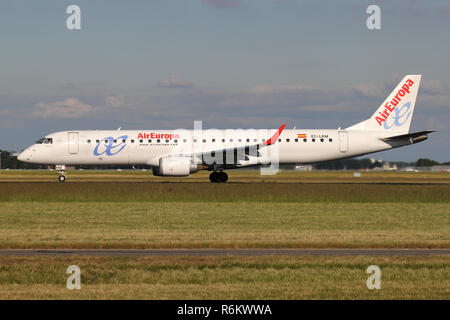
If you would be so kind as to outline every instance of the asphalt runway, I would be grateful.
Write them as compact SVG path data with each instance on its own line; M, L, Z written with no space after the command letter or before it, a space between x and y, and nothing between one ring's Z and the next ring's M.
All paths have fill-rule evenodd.
M57 256L61 257L66 256L100 256L123 257L165 256L268 256L272 255L283 256L419 256L442 255L450 255L450 249L0 249L0 256Z

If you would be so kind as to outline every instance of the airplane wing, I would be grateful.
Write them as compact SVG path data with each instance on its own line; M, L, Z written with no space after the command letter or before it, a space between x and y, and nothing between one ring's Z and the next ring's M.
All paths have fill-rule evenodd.
M221 159L221 162L224 166L224 168L228 168L237 167L239 163L250 162L246 165L257 164L256 158L260 158L262 156L259 152L260 149L274 144L278 141L278 139L286 125L287 124L283 124L275 133L273 136L259 144L253 144L230 148L221 149L198 153L194 153L193 156L200 158L204 164L210 164L214 163L214 159ZM230 157L230 155L233 155L233 160L226 157ZM227 164L231 160L232 164ZM252 163L252 159L254 163Z

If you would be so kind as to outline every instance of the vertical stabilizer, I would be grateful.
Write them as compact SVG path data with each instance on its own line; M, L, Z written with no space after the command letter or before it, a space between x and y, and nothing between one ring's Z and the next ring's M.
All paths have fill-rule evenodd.
M379 107L375 113L368 119L346 129L348 130L390 131L397 133L408 133L413 113L419 87L421 78L421 75L406 75L399 83L387 98Z

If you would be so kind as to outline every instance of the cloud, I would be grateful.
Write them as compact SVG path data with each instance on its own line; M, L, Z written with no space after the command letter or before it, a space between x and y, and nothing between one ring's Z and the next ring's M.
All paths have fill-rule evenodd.
M421 85L419 93L426 94L444 94L446 91L443 84L440 81L431 79L424 79L421 81Z
M119 125L125 128L134 129L145 127L176 129L177 128L192 128L192 120L203 120L205 127L227 128L246 127L254 128L275 127L282 121L299 127L308 128L344 127L365 119L372 114L392 90L396 83L388 86L384 83L363 83L351 85L345 84L330 85L290 84L277 85L259 84L243 90L228 90L187 85L185 81L175 77L171 77L160 85L144 93L125 94L121 93L102 95L74 95L70 97L48 97L44 101L31 98L23 101L10 97L0 97L0 114L4 120L12 120L24 114L29 114L28 119L33 118L51 119L58 118L70 120L83 119L82 125L99 127L106 127ZM430 118L434 117L441 120L444 112L450 108L449 86L438 81L424 79L419 94L415 120L422 125ZM174 87L189 88L189 90L167 90ZM424 121L418 121L420 115Z
M239 7L243 5L243 0L202 0L202 3L206 5L210 5L215 7L218 8L222 8Z
M75 98L68 98L61 101L59 101L48 103L41 102L37 103L36 107L33 113L34 117L45 118L82 118L93 112L96 108L88 104L84 103L79 100Z
M123 97L119 97L114 95L110 95L112 96L109 96L104 99L107 106L113 107L115 108L120 107L124 105Z
M158 87L163 88L190 88L194 86L191 82L187 82L175 75L171 76L168 79L159 81L158 86Z
M450 14L450 3L446 4L446 5L439 8L439 11L442 13L447 15Z
M273 2L275 5L282 6L286 5L286 0L277 0Z
M0 117L3 117L11 115L14 112L11 110L5 109L1 109L0 112Z

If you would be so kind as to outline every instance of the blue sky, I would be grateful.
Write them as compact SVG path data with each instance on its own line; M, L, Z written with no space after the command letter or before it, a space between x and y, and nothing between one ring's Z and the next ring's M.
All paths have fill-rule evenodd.
M202 120L205 128L276 128L282 123L299 128L331 128L344 127L363 120L373 113L403 75L421 73L423 77L412 125L414 130L438 129L426 143L374 155L377 159L414 161L421 156L450 162L449 134L450 110L450 62L450 1L395 0L389 1L199 0L123 1L105 0L37 1L3 0L0 12L0 148L20 150L47 133L60 130L85 129L191 128L194 120ZM370 3L381 6L382 30L367 30L366 25L366 8ZM72 4L81 6L81 30L67 30L66 25L66 8Z

